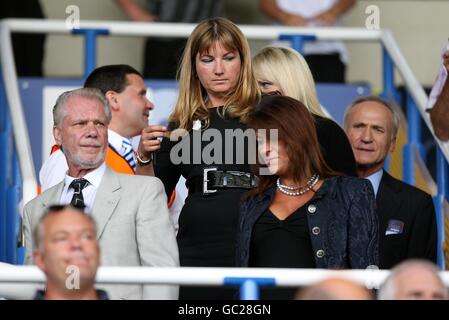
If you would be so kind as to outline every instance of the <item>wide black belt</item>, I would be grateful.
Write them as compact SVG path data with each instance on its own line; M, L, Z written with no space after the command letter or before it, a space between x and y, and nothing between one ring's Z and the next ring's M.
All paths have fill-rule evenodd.
M202 176L190 178L187 182L187 186L190 193L200 192L204 194L208 194L215 193L219 189L251 189L257 186L259 178L251 173L236 171L220 171L215 168L211 167L203 169L203 174Z

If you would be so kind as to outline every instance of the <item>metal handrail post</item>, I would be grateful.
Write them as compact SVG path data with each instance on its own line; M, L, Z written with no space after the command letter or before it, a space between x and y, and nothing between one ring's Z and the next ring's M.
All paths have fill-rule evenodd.
M84 76L85 78L94 70L96 66L97 50L97 46L96 39L98 35L108 35L110 30L104 29L93 29L81 28L79 29L73 29L72 32L74 34L80 34L84 36L85 44L85 49L84 47L85 55Z
M316 40L316 36L310 35L290 35L282 34L279 36L279 40L291 41L291 47L300 53L303 54L304 41L314 41Z
M275 286L276 284L275 278L263 278L253 277L249 278L243 277L224 277L224 285L229 286L240 286L240 300L258 300L260 295L259 287L268 286Z
M445 197L448 191L447 188L448 168L446 160L440 149L437 146L436 160L436 164L437 186L438 186L437 193L433 198L435 209L437 229L437 263L444 271L444 264L445 262L443 250L443 244L445 232L444 233L445 228L444 205Z

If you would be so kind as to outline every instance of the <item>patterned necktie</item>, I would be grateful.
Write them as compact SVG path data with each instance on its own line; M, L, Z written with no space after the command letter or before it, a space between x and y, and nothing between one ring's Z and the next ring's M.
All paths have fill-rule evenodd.
M72 181L69 187L74 189L74 193L71 201L71 205L75 207L84 209L86 206L85 207L82 191L89 183L89 181L83 178L79 178L81 179L76 179Z
M133 153L133 149L131 144L129 140L127 139L123 139L122 144L122 151L123 149L122 155L123 157L129 164L133 169L135 172L136 170L136 164L134 160Z

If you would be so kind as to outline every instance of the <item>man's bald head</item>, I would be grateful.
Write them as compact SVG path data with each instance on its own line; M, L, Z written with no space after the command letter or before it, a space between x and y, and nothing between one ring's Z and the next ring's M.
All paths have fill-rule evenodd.
M339 278L331 278L318 282L318 283L298 291L294 298L297 300L372 300L373 296L371 292L365 287L350 280Z

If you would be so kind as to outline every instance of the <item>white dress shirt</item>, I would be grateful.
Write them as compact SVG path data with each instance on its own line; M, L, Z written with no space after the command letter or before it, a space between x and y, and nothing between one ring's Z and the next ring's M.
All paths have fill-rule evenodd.
M124 148L123 147L123 140L127 140L129 142L130 140L113 131L109 129L108 130L108 139L109 145L121 155L123 156L125 152Z
M82 177L83 178L89 181L89 183L82 191L85 207L86 205L85 212L92 213L93 205L95 198L96 193L98 189L106 168L106 164L104 162L101 166ZM69 187L72 181L77 179L66 174L64 180L64 185L60 200L60 204L70 204L74 193L73 189Z

